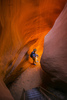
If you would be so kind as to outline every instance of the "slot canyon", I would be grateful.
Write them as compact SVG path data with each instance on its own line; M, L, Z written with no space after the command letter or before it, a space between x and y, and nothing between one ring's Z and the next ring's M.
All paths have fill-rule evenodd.
M67 100L67 0L0 0L0 100ZM22 95L23 93L23 91L27 91L37 87L41 87L50 93L45 95L47 99L23 99ZM36 54L38 54L38 56L36 60L37 61L36 65L33 65L33 60L30 56L31 52L36 48L37 49ZM57 98L51 96L56 95ZM51 95L48 94L52 93L51 94Z

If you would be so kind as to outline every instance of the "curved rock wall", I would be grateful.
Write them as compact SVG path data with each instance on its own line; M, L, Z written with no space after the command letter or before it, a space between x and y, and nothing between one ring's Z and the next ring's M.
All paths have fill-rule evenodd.
M0 100L14 100L10 92L7 88L3 81L0 81Z
M54 22L62 10L66 2L66 0L36 0L37 1L31 0L0 0L0 60L2 68L4 68L4 67L9 60L12 60L15 55L15 54L20 47L32 40L37 39L36 43L35 43L31 46L29 51L30 51L34 48L37 48L38 49L38 53L40 57L41 56L43 48L43 38L48 32L51 28L53 26Z
M63 90L63 88L67 89L67 3L60 15L55 22L55 23L53 27L50 31L46 36L44 40L44 48L41 60L41 65L43 69L48 75L49 79L50 79L51 83L55 84L55 85L58 89L60 86Z
M39 56L41 56L43 47L43 38L52 27L54 23L54 22L62 10L66 2L66 0L0 0L0 78L2 75L2 79L5 75L5 73L7 69L4 67L7 65L8 62L8 64L7 68L9 68L9 73L10 69L11 64L13 68L12 62L14 65L14 62L13 62L19 54L17 53L19 49L19 52L22 52L22 50L21 50L25 44L26 44L32 40L34 41L34 43L31 47L31 51L33 48L37 48L38 50ZM38 41L35 41L36 40Z

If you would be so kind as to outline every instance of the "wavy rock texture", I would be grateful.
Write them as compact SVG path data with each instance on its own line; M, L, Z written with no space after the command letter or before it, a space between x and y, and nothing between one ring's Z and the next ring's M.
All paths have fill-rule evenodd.
M40 58L42 53L44 40L43 39L44 37L52 27L56 19L62 10L66 2L66 0L35 0L37 1L31 0L9 0L3 1L5 0L0 0L0 61L2 65L2 68L6 67L4 66L9 62L7 61L13 60L13 59L15 56L17 51L27 43L32 40L37 39L36 43L32 44L32 45L29 49L29 53L33 48L37 48L38 50L37 54L38 53L39 54Z
M55 87L63 89L65 89L63 88L67 89L67 12L66 14L67 10L67 3L60 15L55 22L54 26L53 27L50 31L46 36L44 42L44 47L43 54L41 59L41 63L43 70L47 73L50 80L52 84L56 86Z
M40 57L41 57L42 51L43 49L44 37L52 27L56 19L64 7L66 2L66 0L0 0L0 77L5 80L7 84L10 82L14 81L17 76L15 76L23 72L23 67L25 64L25 60L27 57L26 53L29 51L28 53L30 53L33 48L37 48L38 52L37 52ZM27 52L23 52L24 57L22 57L22 60L20 59L19 64L15 64L16 60L18 61L18 57L20 58L20 53L22 52L24 47L28 48L24 50ZM13 72L12 71L12 69L14 65L18 65L14 67L16 68ZM12 72L11 74L9 78L8 76L11 71ZM26 64L26 67L30 66L28 65ZM6 79L7 76L8 78ZM31 42L32 41L34 42ZM29 43L31 44L28 44ZM18 71L18 74L17 73Z

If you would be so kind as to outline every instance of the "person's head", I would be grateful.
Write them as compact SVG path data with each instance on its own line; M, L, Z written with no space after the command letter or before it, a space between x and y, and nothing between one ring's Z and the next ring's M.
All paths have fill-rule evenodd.
M38 51L36 50L38 49L33 49L34 52Z

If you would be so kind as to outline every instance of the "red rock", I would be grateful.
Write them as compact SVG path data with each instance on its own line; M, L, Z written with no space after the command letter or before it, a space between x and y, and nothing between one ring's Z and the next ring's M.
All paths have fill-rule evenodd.
M6 86L3 81L0 80L0 100L14 100L10 92Z
M50 31L46 36L44 42L44 48L41 60L41 65L43 69L48 75L50 79L51 83L55 84L56 87L67 88L67 3L60 15L55 22L55 23L53 27Z

